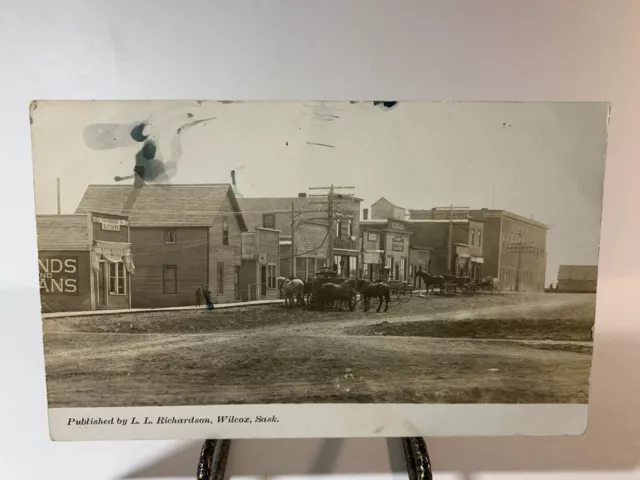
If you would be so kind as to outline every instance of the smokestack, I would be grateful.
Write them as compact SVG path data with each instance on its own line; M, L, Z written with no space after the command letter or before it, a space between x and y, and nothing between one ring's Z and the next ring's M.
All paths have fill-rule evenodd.
M57 177L57 214L61 215L61 200L60 183L60 179L61 178Z
M232 185L235 187L236 185L235 170L231 170Z
M364 210L363 208L363 220L368 220L368 215L369 211L366 207Z

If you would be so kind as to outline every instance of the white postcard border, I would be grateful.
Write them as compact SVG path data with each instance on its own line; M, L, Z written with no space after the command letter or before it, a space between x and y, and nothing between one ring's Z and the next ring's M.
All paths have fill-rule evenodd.
M266 404L262 405L231 405L155 407L73 408L49 408L50 438L55 441L196 439L213 438L245 439L252 438L307 438L441 436L495 436L518 435L536 436L581 435L586 432L588 404L368 404ZM209 418L211 423L171 423L173 418ZM250 418L252 423L240 422L218 421L218 417ZM83 425L82 419L101 419L114 423ZM257 422L258 416L268 419L275 417L277 422ZM168 423L158 423L158 417L169 417Z

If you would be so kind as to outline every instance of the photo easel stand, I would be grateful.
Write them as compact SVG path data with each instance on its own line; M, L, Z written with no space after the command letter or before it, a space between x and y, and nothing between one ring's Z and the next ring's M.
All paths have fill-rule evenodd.
M205 440L202 447L199 459L197 471L197 480L223 480L225 476L225 471L230 448L231 440L210 440ZM423 438L419 437L412 437L410 438L401 438L405 455L405 459L409 480L432 480L432 473L431 464L426 444Z

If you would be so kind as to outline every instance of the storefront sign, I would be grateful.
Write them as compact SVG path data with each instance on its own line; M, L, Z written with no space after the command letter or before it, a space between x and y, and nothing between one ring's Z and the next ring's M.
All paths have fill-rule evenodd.
M255 242L256 238L254 233L242 233L241 242L241 256L242 260L255 260L256 256L256 246Z
M459 209L441 208L438 208L427 211L421 211L418 217L422 219L441 220L465 220L469 219L470 215L470 210L465 208Z
M404 225L400 223L395 222L391 222L391 226L390 227L391 229L400 230L404 230Z
M405 241L404 237L400 236L393 236L392 241L392 251L403 252L404 250L404 243Z
M55 294L78 295L78 257L59 256L61 257L52 257L39 259L39 284L41 294Z
M128 225L128 221L123 219L116 219L105 217L100 217L94 216L92 219L94 223L101 223L101 230L112 231L120 231L120 227Z

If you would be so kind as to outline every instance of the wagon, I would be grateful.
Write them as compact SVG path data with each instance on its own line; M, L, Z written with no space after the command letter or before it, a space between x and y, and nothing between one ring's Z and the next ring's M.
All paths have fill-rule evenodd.
M392 280L388 282L391 291L391 295L395 297L398 302L407 302L411 300L413 293L414 285L404 281L396 280Z
M338 276L334 271L327 267L326 267L319 270L311 282L305 282L305 304L316 307L321 307L318 303L318 297L317 293L319 288L326 283L340 284L348 279L346 278ZM357 305L359 298L359 294L355 294L353 301L354 303L354 309Z

